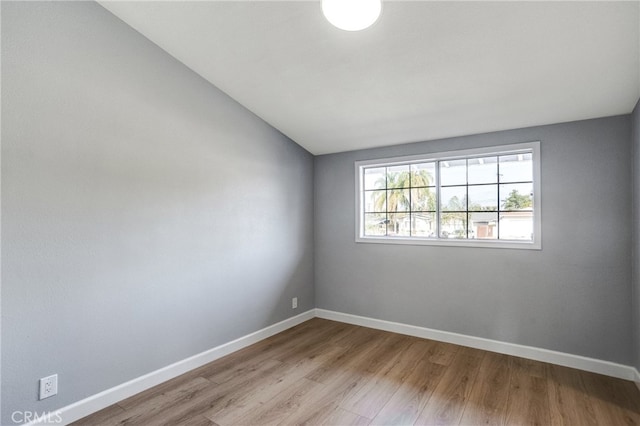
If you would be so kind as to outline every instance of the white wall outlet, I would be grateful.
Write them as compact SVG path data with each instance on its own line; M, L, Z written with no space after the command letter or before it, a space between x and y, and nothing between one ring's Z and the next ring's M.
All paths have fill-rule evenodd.
M293 298L292 299L292 309L297 309L298 305L298 299L299 298L295 297Z
M40 400L56 395L58 391L58 375L57 374L42 378L41 378L39 382L39 398Z

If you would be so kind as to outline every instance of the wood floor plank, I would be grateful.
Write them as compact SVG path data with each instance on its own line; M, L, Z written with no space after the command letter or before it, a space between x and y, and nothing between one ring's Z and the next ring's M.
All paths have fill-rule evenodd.
M310 322L308 321L298 326L296 332L286 334L284 339L280 334L276 335L222 358L211 364L201 368L194 373L216 383L223 383L240 374L243 368L250 368L268 359L274 359L278 360L281 355L289 353L292 349L309 344L310 342L317 343L319 337L331 334L342 327L341 323L331 321L321 320L314 326L301 326Z
M336 410L332 412L330 416L328 416L324 422L320 423L309 423L312 424L340 425L343 426L365 426L369 424L371 420L369 419L350 412L341 408L337 408Z
M341 392L341 390L322 385L315 390L305 395L300 401L300 406L295 409L278 424L283 425L314 425L331 424L329 419L333 417L337 411L342 410L330 395L333 392ZM370 421L367 418L367 423Z
M514 371L517 370L520 372L525 373L531 376L542 378L547 378L546 363L541 362L514 356L509 356L509 368Z
M202 414L213 407L231 404L234 398L246 392L253 384L262 380L267 380L276 375L283 375L289 367L275 360L268 360L261 368L248 372L236 381L232 381L221 384L212 384L195 395L186 403L174 403L168 402L164 404L157 410L139 418L136 424L165 424L169 425L185 421Z
M270 399L262 404L250 410L245 410L244 415L230 422L220 422L216 421L220 426L243 425L257 425L266 426L279 424L301 406L301 400L307 394L314 391L317 388L323 388L325 385L303 378L301 378L288 386Z
M499 425L504 424L511 376L511 370L509 367L509 356L493 353L487 353L483 359L480 369L473 386L461 420L461 424L478 425Z
M508 425L539 425L541 426L550 424L550 413L547 377L540 377L541 370L544 373L544 364L539 363L543 368L532 367L529 362L522 362L521 358L510 357L509 362L510 375L509 394L506 409L506 416L505 423Z
M317 387L314 392L307 393L301 400L303 409L294 410L287 418L283 420L282 424L331 424L329 419L335 412L340 410L340 404L366 385L372 379L372 373L363 374L356 366L356 361L348 363L335 370L335 374L328 376L324 376L323 387ZM379 356L380 352L373 350L373 351L360 353L357 363L366 364ZM347 348L342 348L351 351Z
M140 398L139 403L125 410L117 405L114 407L119 407L120 411L115 411L108 417L96 418L92 417L90 425L94 426L105 425L125 425L150 424L148 419L162 410L168 405L179 405L183 404L204 389L212 385L209 381L203 378L196 378L187 382L161 393L153 392L147 393L144 398ZM82 421L77 424L83 424Z
M147 419L163 409L168 405L182 405L191 399L205 389L212 386L212 382L200 377L193 380L173 389L145 400L134 407L129 408L123 413L114 418L118 424L148 424Z
M595 415L594 408L590 402L578 370L571 369L566 367L548 364L547 366L548 382L548 388L550 412L550 424L555 425L597 425L598 421Z
M335 412L341 410L339 402L361 387L366 380L363 376L345 371L345 374L333 378L333 380L321 387L316 387L313 391L306 394L300 399L300 405L297 409L292 411L287 417L282 420L281 424L285 425L322 424L330 424L328 419L333 416Z
M126 410L137 406L141 404L145 404L148 400L163 394L174 389L179 388L201 376L192 374L189 372L160 384L144 392L139 393L123 400L118 402L119 406Z
M343 335L331 337L328 343L333 344L338 346L351 347L359 346L373 339L379 338L385 335L386 332L365 327L357 326L353 326L353 328L346 330Z
M397 352L362 388L340 403L341 407L351 412L367 418L373 419L406 379L411 376L417 366L424 357L430 345L424 341L413 339L408 339L398 344L399 348Z
M342 335L346 328L346 324L336 323L333 325L315 333L309 336L307 340L301 342L297 342L292 345L287 345L286 350L274 355L274 358L282 362L294 362L301 358L312 357L322 353L322 352L328 345L327 340L329 337ZM334 345L329 345L333 347Z
M345 348L337 347L328 348L323 355L311 358L304 358L295 363L281 363L286 369L278 370L277 375L266 376L258 381L253 381L248 389L239 389L234 393L229 393L221 403L213 405L206 410L203 415L218 424L237 424L251 412L261 407L268 401L288 388L303 380L305 375L323 365L337 354L345 352Z
M380 344L359 360L355 357L349 365L349 368L357 370L358 374L369 375L377 375L392 360L400 353L406 350L412 341L412 337L393 333L383 332L377 340Z
M608 422L618 425L640 425L640 399L634 399L633 396L637 394L634 389L634 384L630 382L625 382L594 373L586 372L581 372L578 373L582 376L586 391L591 403L594 407L594 411L598 424L604 424Z
M640 425L640 392L632 382L510 356L315 318L120 402L74 423L85 426L148 425L216 426L278 424L283 425L380 425L495 424L518 425Z
M326 362L327 364L315 370L306 376L306 378L321 383L331 381L337 376L342 376L347 371L354 371L371 370L380 364L382 357L391 350L390 346L393 342L389 340L392 336L391 334L378 334L376 339L373 334L369 334L369 339L363 340L361 344L350 346L343 345L346 351L335 356ZM377 357L374 363L362 362L373 356Z
M325 336L324 342L329 345L336 346L345 346L345 344L336 344L337 341L341 341L346 342L349 340L348 336L360 327L349 324L338 322L336 321L322 320L326 322L326 326L332 326L332 334L328 336Z
M414 424L425 407L431 396L435 390L446 369L443 365L429 362L428 359L423 359L413 371L411 375L404 381L372 421L372 425L405 425Z
M459 424L471 392L472 387L481 365L484 353L467 348L461 348L458 352L441 379L437 387L431 396L429 404L423 409L415 424L428 425L446 425Z
M317 391L306 394L301 401L308 407L313 407L313 410L294 410L286 420L290 424L320 424L326 422L330 414L335 411L356 394L369 384L390 362L400 355L408 341L407 337L390 333L379 333L379 344L366 351L362 351L362 347L357 348L361 350L354 355L356 348L345 348L347 352L352 354L348 363L342 364L340 368L336 368L335 364L329 364L335 374L322 376L322 383L327 385L323 388L317 388ZM306 377L316 377L315 373ZM321 371L325 371L324 367Z
M201 376L206 378L212 382L220 384L233 379L242 375L245 371L254 369L258 367L266 360L276 360L282 362L286 362L281 359L298 361L312 355L310 348L315 348L315 356L323 352L319 349L325 349L320 345L322 337L329 333L333 332L333 324L325 324L321 330L317 329L309 330L303 335L297 335L293 340L282 341L276 340L276 343L263 346L249 347L250 352L243 352L242 356L237 358L221 359L217 366L212 366L202 371ZM283 356L287 354L292 356Z
M455 345L443 342L439 342L431 341L433 343L428 351L427 355L430 362L447 366L450 365L456 354L460 348L460 346Z
M200 415L198 415L179 422L175 423L175 426L219 426L210 420Z

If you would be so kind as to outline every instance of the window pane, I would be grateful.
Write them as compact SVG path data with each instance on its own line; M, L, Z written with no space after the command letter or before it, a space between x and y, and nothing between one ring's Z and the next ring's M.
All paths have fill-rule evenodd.
M395 166L387 168L387 188L408 188L410 185L410 169L409 165L405 165L401 166Z
M357 242L377 239L396 244L405 243L474 246L496 246L502 248L539 249L539 219L534 208L535 197L539 197L539 182L533 182L534 168L539 169L539 158L533 158L539 148L539 142L532 142L487 148L418 156L356 161L356 166L360 171L360 178L356 180L362 210L358 210L360 227L356 238Z
M364 169L364 190L379 189L384 189L386 184L386 167L381 167L379 168L368 168Z
M481 158L468 159L468 184L497 183L497 157L485 157Z
M519 212L503 212L500 214L499 231L499 238L502 240L520 240L531 241L533 238L533 212L529 211L521 211Z
M514 184L500 185L500 206L502 210L531 210L533 207L533 187L532 183L526 183L524 184Z
M440 200L441 210L446 211L466 211L467 207L466 186L459 186L455 187L451 187L441 188L440 193Z
M410 189L394 189L387 191L387 211L391 212L402 211L408 211L410 204Z
M390 236L410 236L411 225L410 222L410 215L407 213L389 213L389 221L387 227L387 234Z
M471 211L496 211L498 204L498 185L481 185L477 186L468 186L468 199L469 205L468 209Z
M460 160L440 161L440 185L454 185L465 184L467 183L466 170L466 159Z
M466 239L467 225L467 213L441 213L440 218L440 238L449 238Z
M436 211L436 193L434 187L428 188L417 188L411 189L411 211Z
M385 212L387 203L386 202L386 191L382 190L383 191L365 191L364 196L364 208L365 212Z
M484 239L498 239L498 230L497 226L498 218L498 213L481 212L483 213L469 213L469 238Z
M436 217L436 213L411 213L411 232L412 236L435 238L437 230Z
M415 164L411 165L411 187L435 186L435 162L431 162L429 163L425 163Z
M533 181L532 157L532 153L526 153L524 154L520 154L501 156L499 158L499 167L500 183L513 182Z
M385 214L365 214L364 217L365 218L364 225L364 231L365 235L372 236L382 236L386 235L387 227L387 222Z

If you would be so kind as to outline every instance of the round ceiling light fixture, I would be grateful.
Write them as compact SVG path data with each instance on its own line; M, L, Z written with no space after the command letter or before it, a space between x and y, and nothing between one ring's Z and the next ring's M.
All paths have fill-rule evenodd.
M380 15L382 7L382 0L322 0L322 11L327 20L333 25L343 30L350 31L357 31L362 30L374 24Z

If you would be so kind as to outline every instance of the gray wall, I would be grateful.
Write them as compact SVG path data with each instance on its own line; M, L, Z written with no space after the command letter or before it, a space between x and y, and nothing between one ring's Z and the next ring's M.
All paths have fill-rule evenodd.
M2 368L3 424L9 424L12 410L42 411L56 409L314 307L313 276L313 157L93 2L2 2ZM37 379L59 373L59 395L37 403ZM299 309L291 310L291 296L299 296Z
M315 159L315 286L317 307L331 310L554 350L626 364L632 364L630 284L631 280L631 207L630 116L599 119L322 156ZM354 161L530 141L541 140L542 251L475 248L393 245L354 243Z
M633 228L633 268L632 291L633 313L633 332L634 354L633 365L640 370L640 99L631 114L632 128L631 136L633 155L633 216L632 220Z

